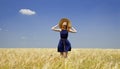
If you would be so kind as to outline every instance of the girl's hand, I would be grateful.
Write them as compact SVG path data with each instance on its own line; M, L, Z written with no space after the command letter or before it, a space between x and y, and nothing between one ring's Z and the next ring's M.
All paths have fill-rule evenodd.
M70 28L72 27L67 27L67 29L70 33Z

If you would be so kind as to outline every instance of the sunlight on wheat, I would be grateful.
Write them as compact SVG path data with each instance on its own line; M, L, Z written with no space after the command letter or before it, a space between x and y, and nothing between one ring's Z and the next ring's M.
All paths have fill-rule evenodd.
M72 49L72 51L68 53L68 57L66 58L61 57L55 48L0 48L0 69L120 69L120 50L118 49L81 49L81 48L79 49L75 48L77 49Z

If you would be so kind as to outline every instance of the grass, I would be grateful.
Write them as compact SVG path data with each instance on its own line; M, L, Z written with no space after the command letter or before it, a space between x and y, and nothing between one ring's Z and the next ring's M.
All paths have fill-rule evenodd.
M55 48L0 48L0 69L120 69L120 49L80 49L82 48L78 49L72 49L72 51L68 53L68 58L64 58L60 56L58 52L57 52Z

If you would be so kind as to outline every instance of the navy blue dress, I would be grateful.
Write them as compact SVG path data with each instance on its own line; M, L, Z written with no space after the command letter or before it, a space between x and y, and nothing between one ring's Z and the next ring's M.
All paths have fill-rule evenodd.
M58 52L66 52L71 51L71 45L67 38L68 38L68 31L66 30L62 30L60 33L61 40L60 38L58 46Z

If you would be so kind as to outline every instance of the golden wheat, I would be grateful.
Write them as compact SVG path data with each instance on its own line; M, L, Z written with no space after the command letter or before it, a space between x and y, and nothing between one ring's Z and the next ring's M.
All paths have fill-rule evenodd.
M57 52L55 48L0 48L0 69L120 69L120 50L118 49L72 49L72 51L68 53L68 57L66 58L61 57L58 52Z

